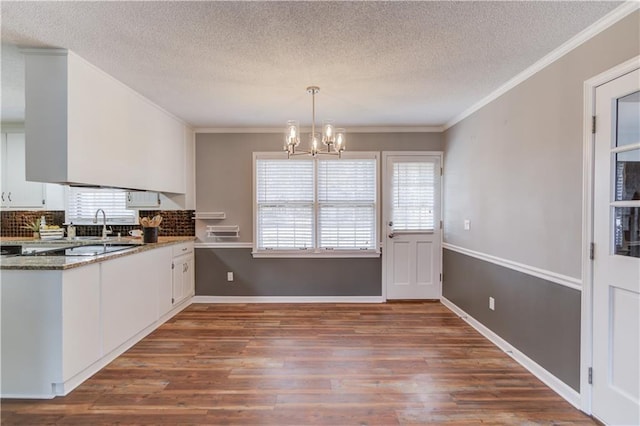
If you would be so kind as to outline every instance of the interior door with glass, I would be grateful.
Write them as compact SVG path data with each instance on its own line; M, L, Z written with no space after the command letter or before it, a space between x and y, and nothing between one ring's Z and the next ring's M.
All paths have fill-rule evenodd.
M594 202L593 321L593 379L592 414L607 424L640 425L640 177L640 71L637 70L596 88L595 98L597 127L595 138L594 165Z
M384 239L383 254L383 285L386 292L386 299L439 299L441 295L441 169L441 154L410 152L383 153L384 168L383 181L383 235Z

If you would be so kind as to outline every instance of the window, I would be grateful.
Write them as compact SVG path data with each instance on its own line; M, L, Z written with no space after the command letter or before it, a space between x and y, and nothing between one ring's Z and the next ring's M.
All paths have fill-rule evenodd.
M350 152L341 159L334 157L297 157L289 159L274 153L254 153L255 201L255 232L254 255L301 255L341 256L377 255L378 203L378 153L358 153Z
M98 188L88 188L68 187L67 194L66 223L85 224L85 225L94 224L93 220L98 209L104 209L107 220L107 224L114 225L137 224L137 212L131 209L127 209L126 200L126 192L123 190ZM102 213L98 217L98 223L102 225Z
M392 222L394 231L434 231L435 186L435 164L431 162L398 162L393 164L392 197Z

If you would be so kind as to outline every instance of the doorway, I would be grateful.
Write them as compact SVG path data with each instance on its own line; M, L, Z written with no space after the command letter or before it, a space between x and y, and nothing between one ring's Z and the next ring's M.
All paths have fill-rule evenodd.
M387 300L441 299L441 237L441 174L442 152L383 152L383 260L383 291Z

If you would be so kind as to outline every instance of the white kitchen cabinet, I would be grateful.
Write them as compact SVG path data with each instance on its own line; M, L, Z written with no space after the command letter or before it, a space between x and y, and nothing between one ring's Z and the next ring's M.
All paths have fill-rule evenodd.
M150 208L155 209L160 208L161 204L161 200L159 192L143 191L127 191L127 208Z
M106 354L110 352L158 319L158 283L170 276L169 264L161 262L162 249L147 251L130 256L126 256L101 263L101 308L103 323L103 349Z
M29 180L65 184L71 183L185 194L186 190L186 164L188 127L181 121L127 86L70 51L61 49L33 49L25 51L25 71L26 120L25 129L28 141L26 175Z
M191 242L174 246L173 253L172 267L173 271L173 282L172 303L175 305L181 303L185 298L195 295L195 279L194 256L194 244Z
M180 305L172 303L173 280L171 266L174 255L173 246L164 246L67 270L0 270L0 321L2 341L1 352L0 396L10 398L51 398L57 395L65 395L125 351L171 316L187 305L186 301Z
M68 392L77 374L101 358L100 292L99 274L100 268L97 263L83 267L66 271L56 270L35 271L13 270L2 270L1 294L2 358L1 369L2 397L48 398Z
M45 186L39 182L30 182L26 180L25 155L25 137L24 133L3 133L2 136L2 188L1 205L3 208L18 209L42 209L45 204Z

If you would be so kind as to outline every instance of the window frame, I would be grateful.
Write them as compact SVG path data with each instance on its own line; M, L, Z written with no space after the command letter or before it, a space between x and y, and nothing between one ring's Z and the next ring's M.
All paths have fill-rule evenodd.
M342 153L342 158L353 160L366 159L375 160L375 191L376 197L374 205L375 216L374 225L375 240L373 249L356 249L322 248L318 247L319 223L319 214L318 187L317 165L314 163L314 173L313 180L314 184L313 217L313 247L305 249L258 249L258 215L256 162L260 159L272 160L301 161L321 161L324 157L320 155L314 158L287 159L287 152L253 152L252 198L253 210L253 244L252 257L257 258L371 258L380 257L381 252L380 247L381 182L380 153L371 151L350 151Z

